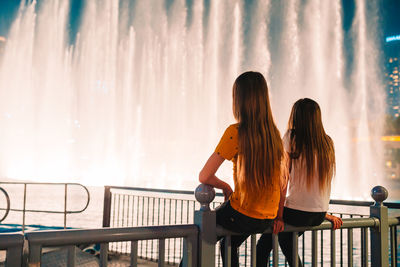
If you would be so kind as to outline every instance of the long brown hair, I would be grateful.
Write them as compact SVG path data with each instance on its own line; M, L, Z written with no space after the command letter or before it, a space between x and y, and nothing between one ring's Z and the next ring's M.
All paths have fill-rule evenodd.
M273 120L268 93L268 87L265 79L261 73L255 72L245 72L238 77L233 86L233 112L235 117L238 122L238 143L239 147L238 160L238 181L240 186L246 190L242 191L251 194L256 193L272 185L274 177L280 177L281 172L280 167L281 161L283 157L283 147L280 134ZM241 201L243 201L247 196L243 195ZM280 180L275 180L278 184Z
M320 106L314 100L307 98L297 100L293 106L288 124L288 129L290 132L290 140L291 152L290 157L294 160L306 160L307 176L306 174L307 180L306 182L309 189L315 173L315 164L318 163L317 170L318 168L319 186L320 190L324 188L331 180L336 170L334 145L332 139L326 134L322 122Z

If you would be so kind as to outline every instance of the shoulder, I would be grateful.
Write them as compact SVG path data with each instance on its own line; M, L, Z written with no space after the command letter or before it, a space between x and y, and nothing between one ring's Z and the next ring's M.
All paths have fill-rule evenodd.
M237 132L239 127L239 123L234 123L236 124L232 124L228 126L227 131L228 129L232 131L236 131Z
M226 128L226 129L222 137L215 150L215 152L224 158L228 160L230 160L237 154L238 150L238 124L233 124Z
M285 132L282 142L283 140L284 149L289 152L290 150L290 138L293 132L293 131L294 130L290 129L286 131L286 134Z
M232 124L227 127L224 133L224 136L228 136L233 138L237 137L238 133L238 128L239 126L237 122L236 124Z

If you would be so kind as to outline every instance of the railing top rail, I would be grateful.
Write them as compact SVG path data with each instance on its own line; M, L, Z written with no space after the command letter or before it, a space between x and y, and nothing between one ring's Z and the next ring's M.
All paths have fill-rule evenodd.
M95 243L110 242L125 241L142 240L166 238L170 238L187 237L197 235L199 230L197 226L193 224L187 225L154 226L144 227L135 227L113 228L88 229L86 230L79 229L67 230L56 230L36 232L32 232L25 235L30 244L35 245L39 244L45 246L56 246L71 245L81 243Z
M388 221L389 226L399 225L400 223L400 217L390 217L389 216Z
M193 195L194 197L194 191L185 190L181 190L163 189L143 188L141 187L133 187L115 186L104 186L111 189L115 189L137 191L146 192L165 193L180 194L189 195ZM223 196L222 193L221 196ZM219 194L218 192L217 195Z
M378 218L347 218L343 220L343 224L340 229L352 228L379 227L380 222ZM332 224L326 220L319 225L312 227L297 227L290 225L286 224L284 228L284 232L301 232L306 231L325 230L332 229ZM218 236L231 235L238 235L238 234L225 229L217 225L217 229L216 231ZM264 233L272 233L272 228L268 228Z
M161 189L144 188L140 187L135 187L113 186L104 186L111 189L115 189L137 191L145 192L164 193L169 194L167 193L177 194L190 195L194 195L194 191L184 190ZM329 204L336 205L359 206L369 207L370 206L374 204L374 202L372 201L365 201L347 200L343 200L331 199ZM392 202L385 202L382 204L388 207L388 208L395 209L400 209L400 203ZM216 193L217 198L218 197L223 197L223 193Z
M372 201L363 201L345 200L339 200L331 199L330 202L330 204L336 205L340 205L359 206L363 206L368 207L374 205L374 202ZM383 202L383 205L389 208L396 209L400 209L400 203L396 202Z
M1 181L0 184L20 184L25 185L23 184L38 185L76 185L84 187L86 187L79 183L63 182L13 182Z
M10 233L4 234L0 234L0 250L7 249L13 247L22 246L24 242L24 235L22 234L8 234Z
M46 213L61 214L69 214L80 213L86 210L90 202L90 195L89 191L86 186L83 185L79 183L61 183L41 182L0 182L0 184L4 184L13 185L13 184L20 185L44 185L61 186L59 185L66 186L78 186L82 188L85 192L87 196L87 199L85 204L83 208L79 210L70 210L58 211L46 210L26 209L22 209L8 208L9 211L26 212ZM0 210L5 210L4 208L0 208Z

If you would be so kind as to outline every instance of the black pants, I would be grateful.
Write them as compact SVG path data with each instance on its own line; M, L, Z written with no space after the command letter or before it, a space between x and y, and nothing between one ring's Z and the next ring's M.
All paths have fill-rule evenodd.
M273 220L269 219L257 219L246 216L232 208L229 201L227 201L216 208L216 224L221 226L226 229L238 233L243 233L243 235L235 235L231 236L231 267L239 267L238 256L238 249L241 244L247 239L249 235L265 231L268 227L272 226ZM225 267L224 255L225 249L225 237L218 237L216 238L222 242L220 248L223 264L224 267ZM182 267L182 260L179 266Z
M231 236L231 267L239 267L238 256L238 249L241 244L248 238L248 236L254 233L262 232L272 225L273 220L267 219L257 219L246 216L232 208L229 201L227 201L220 205L216 210L216 223L224 228L237 233L244 233L241 235L235 235ZM219 236L217 240L221 240L221 254L223 261L223 266L225 266L224 257L225 242L225 238Z
M292 209L285 207L283 214L283 219L285 224L289 224L295 226L316 226L321 224L325 218L326 212L308 212ZM260 238L257 243L257 248L256 267L266 267L269 256L272 249L272 234L263 234ZM288 262L289 266L293 266L293 233L289 232L282 232L278 234L278 239L280 247ZM302 266L299 256L298 259L299 267ZM299 232L298 235L300 236L305 232Z

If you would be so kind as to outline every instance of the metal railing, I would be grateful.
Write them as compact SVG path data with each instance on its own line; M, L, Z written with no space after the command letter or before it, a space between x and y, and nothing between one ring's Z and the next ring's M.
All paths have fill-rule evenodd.
M0 186L0 190L5 197L6 201L6 205L5 212L3 215L4 216L0 218L0 223L8 216L10 209L10 199L8 193L1 187Z
M139 240L157 240L157 260L159 266L165 266L167 248L165 239L184 238L183 253L183 266L213 267L217 265L216 256L216 244L217 236L226 236L226 266L230 266L230 252L229 237L236 234L216 226L215 211L211 210L209 206L214 198L216 192L209 186L201 184L196 192L196 198L199 202L200 210L194 211L194 224L162 226L108 228L84 230L64 230L32 232L25 235L29 249L28 261L30 266L40 266L42 251L42 247L63 246L68 247L67 261L69 266L75 266L75 245L84 244L101 243L100 266L107 266L107 257L110 242L117 242L126 241L130 242L128 248L130 252L130 266L137 266L137 260L140 255L139 250ZM400 217L388 217L388 209L382 203L385 197L374 191L373 196L376 202L370 209L370 218L344 218L341 230L347 230L347 261L341 261L341 266L371 266L376 267L397 266L398 259L397 252L397 233L396 228L400 223ZM312 266L323 265L323 261L318 262L318 232L325 231L330 231L329 266L336 266L338 257L336 244L337 238L330 222L326 221L320 225L313 227L299 227L285 226L285 231L293 233L295 241L293 243L296 253L298 248L297 232L304 231L311 234L311 250L306 252ZM354 235L353 230L361 230L362 255L361 264L354 263ZM22 248L21 235L14 236L15 240L10 242L6 241L0 235L0 249L6 249L11 252L15 248ZM249 261L251 266L255 266L255 250L257 235L253 234L250 238L250 246ZM274 235L272 266L278 266L279 262L277 238ZM22 259L22 249L7 256L8 266L21 266L10 262L14 259ZM9 240L12 240L11 235L2 235ZM271 233L271 228L264 232Z
M387 190L379 186L373 189L371 194L375 201L374 205L370 207L370 218L353 218L343 219L343 225L340 230L347 229L348 233L347 245L348 247L347 266L354 266L353 243L353 229L359 229L363 230L370 229L370 242L368 242L368 236L366 231L362 231L362 243L363 249L361 266L369 266L369 261L373 267L393 266L397 266L398 259L397 250L397 232L392 230L396 230L396 226L400 224L400 217L388 217L388 209L382 203L387 197ZM210 210L209 205L212 201L215 195L214 189L207 185L200 185L196 190L196 198L201 204L201 209L195 213L195 224L199 225L200 230L199 259L199 266L204 267L212 267L216 266L215 255L215 244L218 236L226 236L225 251L225 266L230 267L230 237L239 233L232 233L215 225L216 218L215 211ZM312 237L311 244L312 248L310 252L312 266L317 266L318 260L318 246L317 231L327 230L333 228L330 222L325 221L321 225L314 227L296 227L285 225L285 232L292 232L294 237L293 246L293 258L295 259L294 266L298 266L297 258L298 246L297 233L301 231L312 232ZM331 229L330 252L330 266L336 266L336 240L335 231ZM277 236L273 234L273 253L272 266L278 266L279 262ZM251 235L251 266L255 266L256 260L255 245L256 247L256 235ZM271 233L270 229L264 233ZM390 239L390 251L388 246ZM343 261L339 264L343 267ZM321 260L320 264L322 267L323 263Z
M3 215L3 220L6 218L10 211L17 212L22 212L22 231L25 232L26 218L26 213L42 213L63 214L63 225L65 229L67 226L67 215L69 214L80 213L86 210L89 204L90 200L90 194L88 189L84 185L77 183L65 183L27 182L0 182L4 187L13 185L22 186L23 194L23 199L22 208L14 208L10 204L10 200L9 195L5 189L1 188L0 189L6 196L7 200L7 208L0 208L0 210L6 210L4 217ZM27 198L28 186L47 186L51 187L58 186L64 186L64 210L52 210L30 209L26 209L27 202ZM87 197L86 202L83 208L79 210L67 210L68 198L68 189L73 186L81 187L85 192ZM43 197L39 195L35 197Z
M104 197L103 227L129 227L153 225L163 225L193 223L193 216L194 210L199 208L200 204L195 199L192 191L151 189L132 187L105 186ZM364 241L368 241L369 228L347 229L343 228L335 232L338 238L338 244L334 244L337 248L338 263L342 266L348 263L349 254L354 256L353 263L361 265L369 248ZM317 230L318 241L319 261L321 266L326 265L327 254L331 247L331 234L326 230ZM180 239L171 240L166 244L169 252L166 256L168 263L178 263L181 257L182 243ZM308 231L299 240L299 253L302 260L308 258L309 251L313 249L310 245L313 239L312 232ZM139 246L139 257L155 261L154 253L155 245L150 241L140 241ZM251 237L240 247L241 262L242 266L251 266ZM367 207L371 206L375 202L367 201L330 200L330 204L337 205ZM120 243L113 243L110 247L110 251L117 254L129 254L128 244ZM370 213L361 214L336 212L334 214L345 219L368 218ZM216 193L217 199L210 204L212 209L223 202L223 195ZM385 202L384 205L393 209L400 209L400 203ZM223 266L218 247L216 253L217 266ZM397 227L393 226L390 230L393 236L397 235ZM281 253L280 259L282 263L288 265ZM353 244L352 249L348 246L349 242ZM398 249L396 244L393 249ZM395 238L390 239L396 242Z
M14 267L22 266L22 256L23 252L24 236L21 234L0 234L0 250L6 250L6 258L5 265L6 267L10 266L16 266Z
M36 266L40 266L42 251L42 247L51 247L68 246L67 265L71 267L75 266L75 250L74 245L96 243L101 243L100 258L100 265L103 267L107 266L108 242L129 241L131 250L130 259L130 266L137 266L138 240L149 240L154 239L158 240L158 257L157 259L159 267L165 266L165 245L166 239L181 237L185 239L185 266L192 267L197 267L197 261L198 227L195 225L177 225L175 226L160 226L146 227L124 228L110 228L83 230L59 230L27 233L26 236L29 246L29 256L28 261L30 265Z

